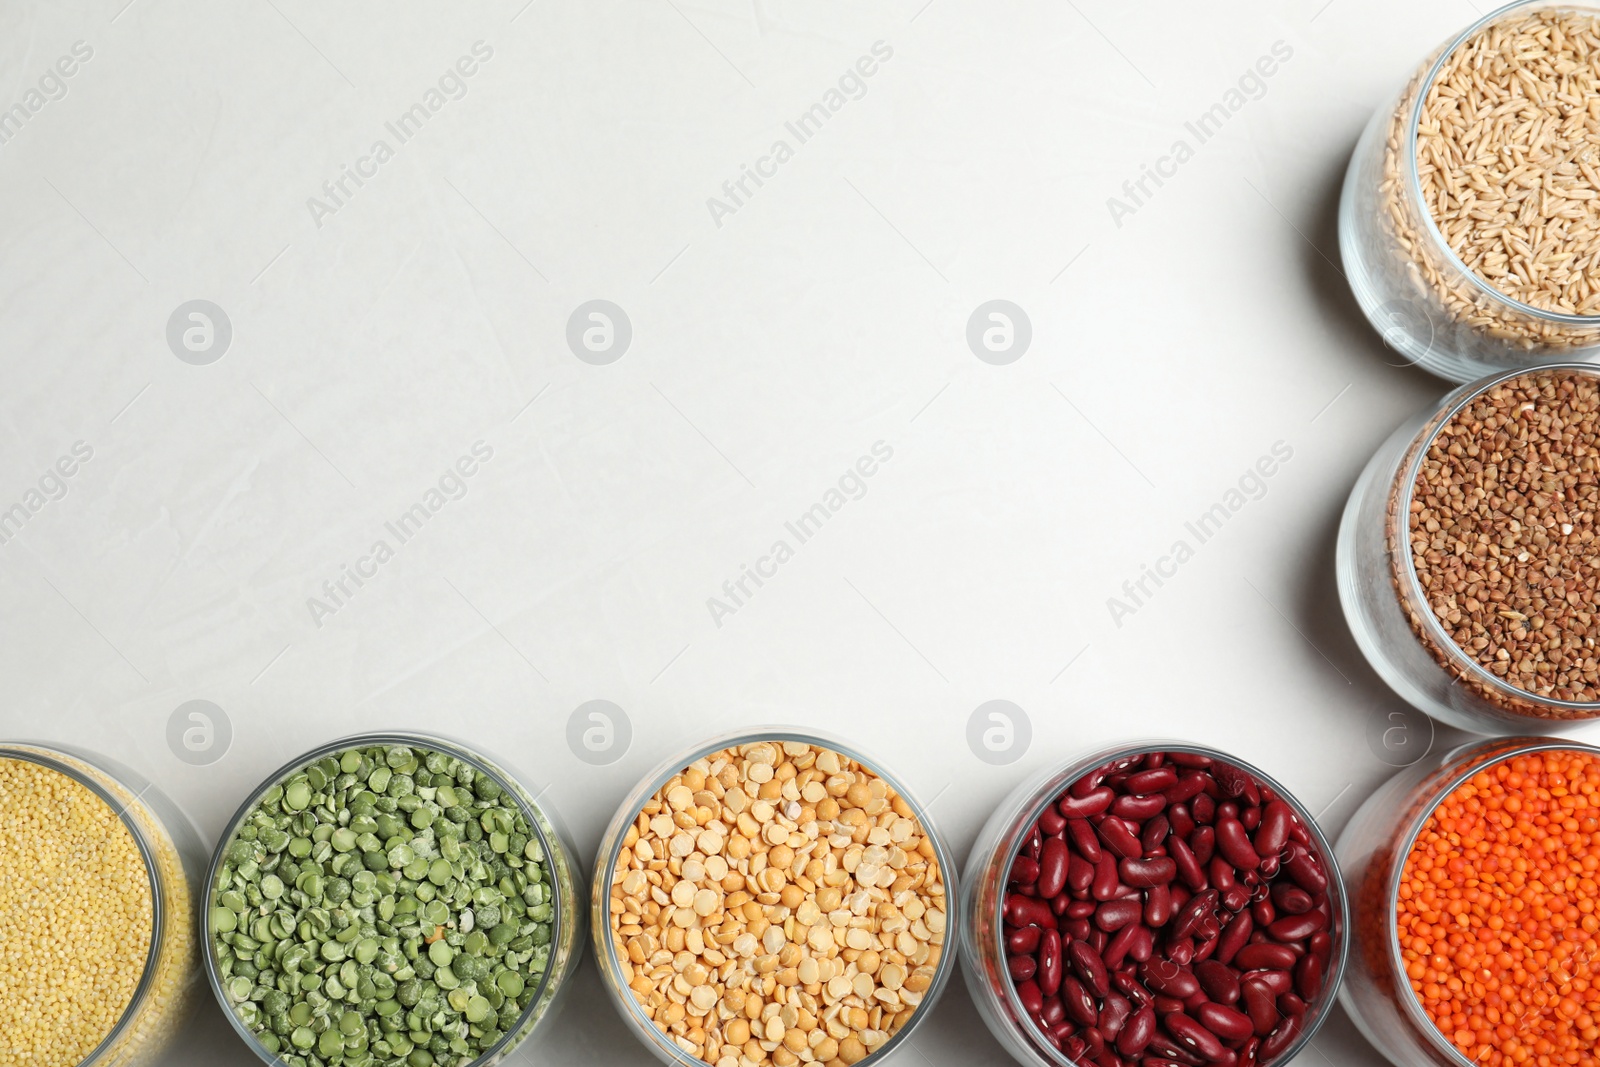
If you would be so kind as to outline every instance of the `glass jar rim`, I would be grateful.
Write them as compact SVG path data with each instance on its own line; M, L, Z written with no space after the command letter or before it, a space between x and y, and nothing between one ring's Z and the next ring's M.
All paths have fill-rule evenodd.
M1425 436L1419 436L1409 451L1410 457L1396 473L1403 481L1396 509L1401 516L1409 516L1422 463L1439 435L1467 406L1490 390L1510 380L1531 375L1559 372L1574 372L1600 379L1600 363L1563 362L1501 372L1462 387L1461 395L1428 421ZM1405 551L1400 553L1409 590L1418 603L1429 609L1417 612L1428 634L1462 672L1472 676L1474 680L1507 697L1569 710L1589 712L1588 718L1600 716L1600 701L1573 701L1543 696L1501 680L1464 652L1439 623L1431 608L1417 572L1407 526L1405 533ZM1517 715L1519 719L1532 720L1533 716ZM1584 720L1565 720L1576 724Z
M791 726L779 725L724 733L697 744L681 756L676 754L654 767L628 795L606 831L602 844L611 837L614 826L631 824L641 808L665 783L696 761L724 749L763 742L803 743L835 751L866 767L905 800L934 849L940 868L946 907L946 937L932 983L911 1019L860 1064L875 1063L898 1047L927 1015L922 1009L944 987L957 966L958 955L951 937L959 929L960 889L958 872L947 846L931 820L927 810L882 763L853 744L823 732ZM609 891L621 851L621 837L608 855L597 858L594 884L597 896L604 889L606 924L593 923L596 948L603 956L602 979L611 986L613 975L621 972L621 958L609 928ZM624 1004L637 1033L650 1037L652 1047L667 1053L682 1067L703 1067L702 1061L688 1055L662 1034L626 990L615 990L615 1000ZM629 812L627 824L621 822L623 811Z
M1467 759L1461 769L1442 780L1432 799L1404 829L1384 897L1386 904L1383 931L1389 946L1389 959L1397 990L1404 993L1396 998L1407 1018L1437 1050L1443 1050L1456 1067L1479 1067L1463 1055L1428 1016L1407 978L1398 935L1398 901L1406 863L1419 836L1441 803L1458 788L1479 772L1520 756L1555 750L1580 751L1600 759L1600 747L1558 737L1508 738L1468 742L1446 755L1446 766L1458 758Z
M81 1060L81 1064L92 1064L128 1031L154 986L166 923L165 902L153 848L144 830L128 812L148 788L131 792L131 798L125 802L116 797L89 773L72 763L77 761L127 788L114 773L87 756L69 747L31 742L7 742L0 745L0 760L11 759L34 764L63 775L89 790L112 810L129 832L140 855L151 890L151 938L140 980L117 1021L100 1042Z
M489 774L509 797L513 797L524 814L550 868L553 911L550 944L558 946L567 918L567 907L577 907L577 901L563 901L553 859L559 844L544 830L543 813L535 798L507 771L465 743L437 735L413 731L393 730L350 735L316 746L270 773L248 796L228 822L213 853L202 887L200 930L204 941L202 952L205 971L213 993L236 1033L262 1058L280 1066L284 1062L280 1054L270 1053L239 1019L223 988L209 919L213 887L225 855L242 824L266 792L322 758L340 751L377 745L398 745L444 752L472 766L476 772ZM520 1043L519 1033L551 993L556 971L548 965L527 1007L519 1015L516 1023L490 1048L465 1067L494 1062L514 1038Z
M1514 0L1481 17L1451 40L1443 49L1420 82L1407 126L1405 142L1406 156L1406 187L1424 230L1436 251L1482 295L1521 314L1556 325L1581 328L1600 327L1600 314L1580 315L1541 309L1510 296L1485 280L1463 262L1445 238L1424 197L1417 160L1417 152L1420 124L1429 93L1450 57L1481 31L1520 9L1542 4L1548 6L1600 12L1600 6L1576 0Z
M1315 841L1327 872L1330 887L1337 888L1329 897L1337 899L1336 916L1338 927L1333 964L1318 998L1323 1009L1311 1027L1302 1031L1280 1056L1278 1062L1288 1062L1314 1038L1327 1018L1342 982L1349 955L1350 929L1349 903L1334 851L1316 820L1292 792L1253 765L1229 753L1192 742L1155 739L1120 744L1066 760L1042 777L1019 817L1012 824L1012 830L1033 823L1060 794L1060 786L1052 790L1051 785L1068 778L1075 781L1096 768L1121 759L1156 752L1176 752L1205 756L1239 769L1271 789L1292 808ZM996 946L1003 943L1004 882L994 911L979 918L994 931ZM1029 1019L1014 983L1002 982L1002 993L1015 1019ZM1080 1067L1079 1063L1057 1050L1030 1041L1030 1046L1044 1053L1056 1067ZM1006 850L1002 878L1007 877L1025 842L1025 835L1018 834Z

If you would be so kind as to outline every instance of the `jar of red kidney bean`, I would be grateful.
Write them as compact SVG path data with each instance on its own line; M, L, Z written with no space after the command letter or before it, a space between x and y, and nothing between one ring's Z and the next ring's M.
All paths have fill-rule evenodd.
M1044 1067L1266 1067L1287 1061L1312 1038L1328 1014L1342 976L1348 941L1348 910L1333 852L1311 816L1283 787L1251 766L1220 752L1178 742L1144 742L1099 752L1042 772L1018 787L1000 806L978 837L964 876L960 946L968 987L987 1025L1016 1061Z

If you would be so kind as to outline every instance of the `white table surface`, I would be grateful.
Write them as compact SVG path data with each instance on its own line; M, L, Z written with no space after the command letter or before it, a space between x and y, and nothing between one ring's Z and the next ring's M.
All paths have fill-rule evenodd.
M1286 781L1334 834L1399 760L1377 740L1399 722L1420 747L1427 730L1367 668L1343 624L1332 575L1336 521L1357 471L1393 426L1447 389L1386 351L1358 313L1337 265L1336 201L1357 132L1425 53L1476 16L1471 0L1231 0L1215 3L778 2L767 0L514 1L400 13L393 5L70 0L0 6L0 108L20 102L79 40L93 51L0 149L0 339L0 511L20 502L78 441L94 453L0 550L5 736L75 741L113 754L160 784L212 843L247 789L300 750L353 731L399 726L447 731L506 757L564 817L587 859L620 798L647 768L693 741L742 724L799 722L853 738L911 784L962 857L984 817L1022 774L1114 739L1168 735L1224 747ZM1279 441L1293 457L1135 613L1114 621L1106 604ZM520 1062L645 1064L586 963L559 1031ZM1293 55L1119 227L1107 205L1280 40ZM334 613L315 620L307 601L342 575L479 440L494 456ZM1007 1062L956 983L899 1062L953 1067ZM588 767L564 743L568 715L592 699L615 701L632 720L632 746L610 766ZM1031 747L1008 767L980 762L965 743L969 715L992 699L1015 701L1031 719ZM1014 301L1032 321L1032 346L1007 366L978 360L965 341L968 316L990 299ZM594 366L568 351L567 318L593 298L625 308L633 339L620 361ZM233 336L221 360L196 366L168 348L167 318L193 298L222 307ZM168 719L193 699L223 709L232 743L196 766L168 747ZM893 454L806 544L784 531L881 440ZM385 130L481 40L492 54L405 144ZM185 1033L174 1064L253 1063L208 1001ZM805 144L786 129L880 41L892 54ZM733 613L715 620L706 602L783 538L795 552ZM784 138L795 150L770 179L718 219L706 202ZM1301 1062L1375 1066L1380 1060L1340 1014ZM306 205L381 138L395 151L332 212Z

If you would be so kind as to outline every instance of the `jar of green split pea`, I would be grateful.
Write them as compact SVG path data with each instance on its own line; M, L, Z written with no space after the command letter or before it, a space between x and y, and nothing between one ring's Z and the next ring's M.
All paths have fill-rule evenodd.
M546 1029L579 960L586 918L575 897L578 878L571 845L555 820L503 766L458 742L409 732L354 736L319 747L277 771L244 803L221 838L207 878L205 967L213 990L238 1034L264 1063L291 1067L489 1067Z

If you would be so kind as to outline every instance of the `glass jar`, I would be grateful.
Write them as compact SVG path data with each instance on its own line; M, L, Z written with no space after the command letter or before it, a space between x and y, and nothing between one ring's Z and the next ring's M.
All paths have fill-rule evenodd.
M1390 104L1378 110L1360 138L1347 171L1340 202L1339 229L1343 265L1358 304L1388 345L1422 368L1456 382L1466 382L1503 369L1533 369L1553 361L1591 358L1600 353L1600 316L1566 314L1537 308L1508 296L1467 268L1448 244L1425 201L1417 164L1418 131L1429 89L1453 52L1481 31L1499 20L1556 9L1600 13L1600 5L1576 0L1529 0L1499 8L1465 30L1426 59Z
M1344 613L1357 643L1376 672L1405 700L1438 720L1474 733L1497 735L1548 733L1600 716L1600 702L1576 702L1541 696L1508 684L1460 650L1436 618L1419 582L1403 516L1409 516L1417 474L1436 435L1453 417L1485 391L1529 372L1512 370L1454 389L1438 407L1407 420L1378 450L1357 481L1342 515L1336 550L1337 581ZM1600 377L1600 367L1587 364L1555 364L1542 369Z
M81 1067L146 1067L162 1061L171 1041L196 998L199 976L195 903L207 854L199 835L182 810L143 777L116 762L89 750L58 744L0 743L0 759L30 762L70 778L105 802L126 826L142 858L150 883L152 915L150 946L141 978L125 1011L97 1048L81 1061Z
M997 808L978 835L963 874L963 919L958 932L966 984L985 1024L1015 1060L1030 1067L1094 1067L1089 1061L1079 1063L1048 1043L1026 1011L1008 971L1002 914L1010 872L1041 815L1074 783L1091 772L1112 763L1157 752L1202 755L1244 772L1276 793L1306 827L1328 878L1328 902L1333 914L1333 946L1321 994L1307 1008L1303 1028L1275 1062L1286 1063L1311 1040L1326 1019L1341 980L1348 949L1348 907L1333 850L1308 811L1280 784L1250 765L1226 753L1188 743L1148 740L1097 751L1039 771L1019 784Z
M282 786L319 760L353 748L398 746L451 756L494 781L516 801L542 851L553 892L553 911L549 961L538 989L516 1021L488 1051L470 1063L470 1067L493 1067L537 1034L546 1034L571 984L569 980L581 961L585 916L576 889L581 875L575 863L575 852L555 816L540 805L498 757L492 758L460 742L435 735L397 731L356 735L322 745L291 761L268 777L241 805L219 840L205 880L207 913L227 852L241 826L270 790ZM209 919L205 931L204 965L211 989L237 1034L264 1064L285 1067L288 1051L282 1057L266 1048L239 1016L226 988Z
M1430 754L1392 778L1363 804L1346 826L1336 846L1350 899L1355 934L1348 973L1339 999L1367 1040L1392 1062L1403 1067L1474 1067L1429 1020L1407 977L1398 937L1397 907L1406 858L1439 802L1482 769L1520 755L1551 750L1580 751L1600 756L1600 749L1563 740L1534 738L1502 738Z
M628 1028L659 1060L675 1067L706 1067L703 1061L681 1048L646 1015L631 991L622 964L623 950L610 932L610 893L622 844L641 809L662 787L696 761L729 748L762 743L796 743L830 750L854 761L879 778L904 800L933 848L944 891L946 932L958 928L960 900L954 861L927 812L879 761L860 752L855 746L823 734L781 726L740 731L713 738L659 764L626 796L603 835L596 861L591 904L591 920L596 956L604 983L612 1001ZM956 967L955 946L945 943L939 956L931 983L908 1021L877 1050L859 1062L859 1067L877 1063L908 1042L913 1032L930 1014Z

